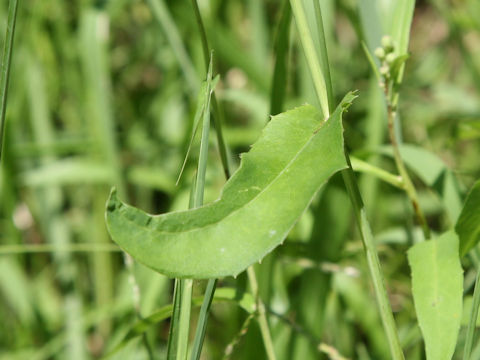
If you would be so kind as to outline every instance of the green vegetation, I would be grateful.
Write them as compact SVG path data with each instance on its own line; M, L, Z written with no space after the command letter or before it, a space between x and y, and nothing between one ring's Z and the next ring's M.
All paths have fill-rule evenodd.
M480 165L480 25L478 0L459 1L369 0L208 0L25 1L9 0L0 5L0 26L3 49L0 76L0 360L21 359L332 359L480 360Z

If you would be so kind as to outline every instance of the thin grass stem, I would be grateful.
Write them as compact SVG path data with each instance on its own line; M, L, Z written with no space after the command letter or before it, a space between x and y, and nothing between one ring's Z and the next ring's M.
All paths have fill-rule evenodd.
M291 5L303 48L311 74L317 96L319 100L324 119L327 119L330 113L329 103L326 80L323 73L315 48L314 42L309 29L307 20L301 0L290 0ZM317 22L321 21L317 18Z
M288 0L284 0L282 7L280 20L277 28L274 47L275 55L275 62L270 95L270 115L276 115L282 111L285 94L286 94L288 70L287 68L289 45L291 15L291 8Z
M190 359L195 360L199 359L202 349L205 336L206 328L210 306L215 292L217 282L216 279L210 279L207 284L207 288L201 308L194 340L194 343ZM225 176L227 180L230 178L230 173L227 155L228 153L226 145L224 141L221 124L223 120L221 111L213 91L211 100L215 127L221 160ZM199 9L196 0L192 0L192 4L195 14L198 27L200 31L205 61L207 61L210 52L205 29ZM264 341L265 348L267 349L267 354L272 353L271 346L271 337L266 318L265 311L260 317L259 321L261 325L261 330ZM256 283L255 273L252 266L247 271L252 272ZM210 108L208 107L204 114L210 114ZM212 63L210 57L209 71L210 73ZM255 287L258 293L258 284ZM258 300L259 303L263 304L259 298ZM271 359L275 359L275 357L268 357ZM268 343L268 338L270 342Z
M0 246L0 255L29 254L64 252L70 252L74 253L79 252L119 252L123 251L115 244L103 243L82 243L70 244L72 243L64 244L54 244L46 243L44 244L20 244L4 245Z
M228 161L228 153L223 134L222 125L224 121L224 118L222 109L216 98L215 92L212 92L212 99L213 121L215 127L220 156L226 180L230 178L230 171ZM192 7L193 7L198 29L199 28L202 45L203 55L205 63L205 66L208 70L209 61L211 54L206 33L205 28L198 5L196 0L192 0Z
M210 309L216 288L217 283L217 279L210 279L208 282L202 305L200 311L191 354L191 359L196 360L200 358L201 352L203 347L208 319ZM219 149L220 156L225 176L228 179L230 175L227 152L222 130L223 114L220 109L214 92L212 92L212 103L213 117ZM205 65L209 69L207 73L211 72L212 60L205 29L199 8L196 0L192 0L192 5L200 34ZM204 112L210 114L210 106Z
M185 48L178 30L169 12L164 0L147 0L148 3L154 16L163 29L169 43L180 65L182 71L189 87L192 91L196 91L198 88L198 80L195 69Z
M474 291L473 298L472 306L466 337L464 348L463 360L469 360L474 358L471 357L476 326L480 305L480 268L477 263L476 269L477 273ZM476 259L478 259L477 254L473 252Z
M2 62L1 67L0 92L0 164L1 164L4 142L5 120L7 101L9 79L14 38L16 23L16 19L18 4L18 0L10 0L8 10L7 27Z
M372 279L383 325L389 344L392 357L395 360L403 360L404 356L400 344L391 307L386 290L379 260L363 201L355 178L347 150L345 152L348 168L341 172L350 198L353 206L355 215L366 255L369 269ZM291 0L292 7L304 50L317 93L325 118L329 117L329 107L322 104L333 104L334 101L331 94L329 99L327 88L332 87L329 68L322 69L319 61L316 57L312 35L309 30L301 0ZM328 55L326 49L320 6L316 5L317 27L318 27L319 37L324 37L320 42L322 47L321 51L324 65L328 67ZM315 3L318 0L311 0Z
M315 18L317 26L317 29L320 46L319 52L321 65L321 69L324 74L327 97L328 102L330 111L327 110L327 112L331 112L335 107L335 102L329 62L327 45L326 43L321 10L320 2L316 0L312 0L314 5L315 13Z
M187 359L190 322L191 307L193 284L193 279L179 279L179 285L181 289L180 304L179 324L178 331L178 344L176 350L176 360L182 360Z
M354 157L350 158L353 170L359 172L372 175L397 188L404 190L404 183L401 177L393 174L369 163Z
M199 316L192 349L191 356L191 360L196 360L200 359L200 357L205 337L208 320L209 313L212 302L216 288L217 283L217 279L210 279L207 284L202 305L200 309Z
M259 292L258 285L255 273L252 265L247 269L247 273L252 292L253 295L256 301L258 317L259 324L268 360L276 360L273 343L270 332L266 315L266 311L265 306L261 300L259 296Z
M176 291L174 297L174 316L172 320L178 320L178 328L172 324L172 335L174 339L171 343L169 340L170 350L166 352L169 359L175 353L175 360L183 360L187 358L191 308L193 281L192 279L181 279L176 281ZM205 93L205 109L203 113L203 117L202 132L198 164L195 179L192 188L189 207L196 208L204 204L203 203L206 170L208 157L208 148L210 128L210 115L212 88L212 74L213 70L212 59L210 59L207 75L207 85ZM196 335L195 344L198 341ZM176 344L172 343L176 340Z

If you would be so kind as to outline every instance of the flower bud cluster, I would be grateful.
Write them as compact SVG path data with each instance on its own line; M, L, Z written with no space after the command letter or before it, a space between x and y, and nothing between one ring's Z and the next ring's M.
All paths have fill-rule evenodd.
M381 66L379 70L381 75L386 79L390 78L391 66L396 58L394 51L394 46L392 38L387 35L382 37L381 42L381 47L379 47L374 51L375 55L381 62Z

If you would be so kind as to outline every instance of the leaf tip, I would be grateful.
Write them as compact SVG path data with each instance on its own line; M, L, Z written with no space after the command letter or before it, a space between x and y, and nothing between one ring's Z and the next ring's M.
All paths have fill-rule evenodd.
M110 194L107 200L106 207L106 214L108 214L110 212L114 211L117 206L118 202L117 192L117 188L116 187L112 187Z

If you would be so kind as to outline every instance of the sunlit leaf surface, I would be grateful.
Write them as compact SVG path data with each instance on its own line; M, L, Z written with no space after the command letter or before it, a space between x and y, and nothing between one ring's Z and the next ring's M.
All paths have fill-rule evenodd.
M458 254L458 247L459 241L457 236L454 232L450 231L435 239L417 244L408 251L408 258L412 272L412 282L413 294L418 321L424 338L427 356L427 360L450 360L454 352L462 316L463 274Z
M320 113L313 107L306 105L273 117L261 137L242 158L241 166L231 179L226 183L220 199L210 204L196 209L153 216L121 202L113 190L107 205L107 226L114 241L137 260L161 273L174 277L195 278L209 278L236 275L254 262L259 261L283 241L294 224L308 206L316 192L332 174L346 167L343 146L342 113L356 96L350 93L345 98L331 117L323 124Z

